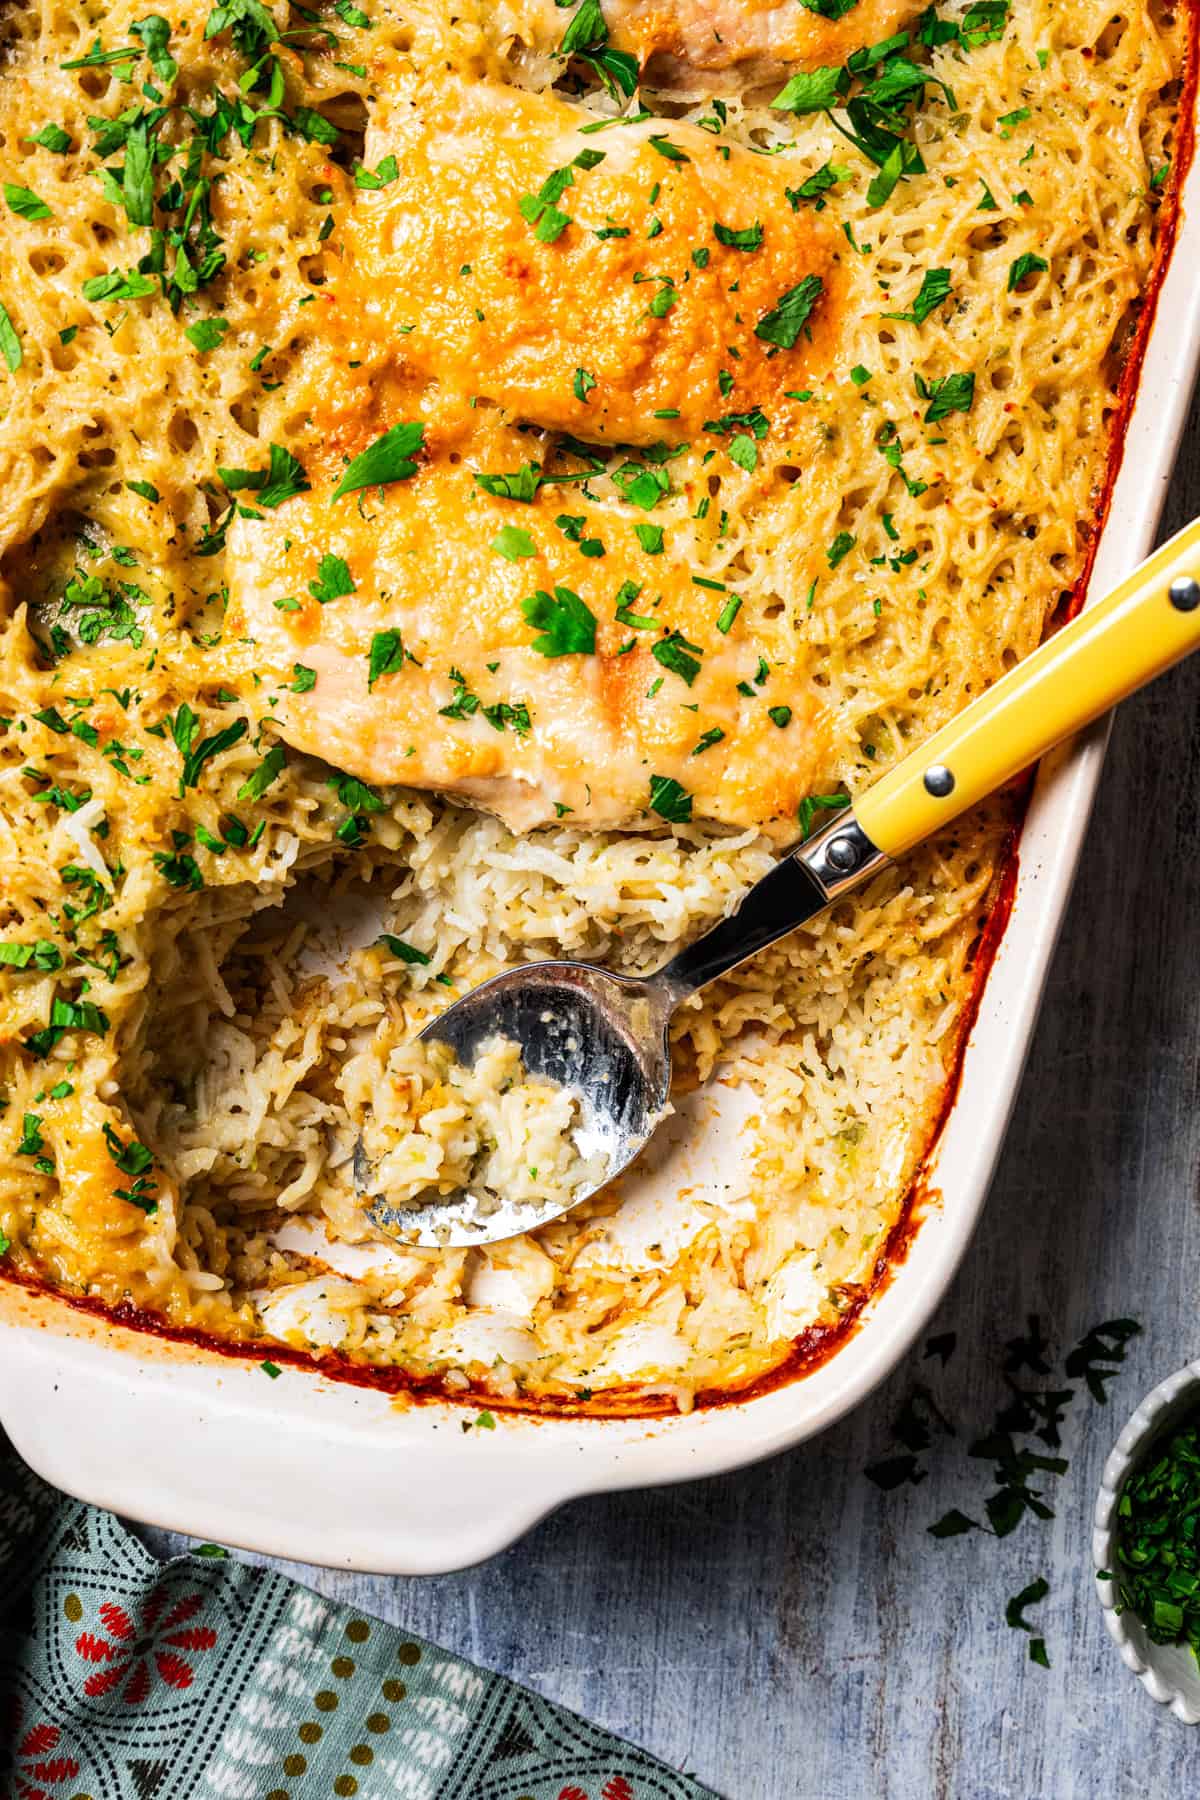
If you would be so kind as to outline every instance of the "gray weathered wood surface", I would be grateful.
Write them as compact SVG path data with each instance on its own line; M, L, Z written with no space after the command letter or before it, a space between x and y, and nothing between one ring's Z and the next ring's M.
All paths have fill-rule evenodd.
M296 1567L299 1579L501 1670L688 1769L735 1800L1114 1800L1200 1792L1200 1740L1154 1705L1120 1663L1103 1627L1089 1579L1090 1518L1101 1466L1123 1419L1152 1384L1200 1351L1200 1219L1198 1215L1200 1020L1200 658L1123 708L1014 1122L981 1230L931 1330L957 1332L958 1351L931 1383L960 1435L933 1446L926 1483L884 1495L863 1478L863 1466L892 1449L890 1424L913 1383L937 1367L915 1355L855 1414L822 1437L758 1469L685 1487L576 1502L484 1567L439 1579L377 1579ZM1056 1486L1054 1522L1027 1523L1003 1542L969 1535L940 1545L925 1530L947 1507L978 1508L989 1471L962 1454L968 1436L987 1427L1003 1395L1001 1348L1037 1311L1062 1351L1097 1320L1132 1313L1145 1325L1104 1409L1077 1399L1063 1433L1071 1467ZM1005 1600L1042 1573L1052 1589L1037 1615L1054 1666L1047 1671L1028 1662L1024 1637L1004 1624ZM1200 413L1195 415L1163 532L1200 510Z

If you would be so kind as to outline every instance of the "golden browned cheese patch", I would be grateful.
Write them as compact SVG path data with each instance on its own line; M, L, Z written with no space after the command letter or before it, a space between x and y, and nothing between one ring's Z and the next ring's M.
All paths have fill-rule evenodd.
M542 487L532 502L520 504L482 492L475 474L517 468L524 440L495 417L463 410L456 419L427 427L428 456L414 478L333 500L336 470L268 518L238 520L231 535L231 631L248 642L254 664L285 687L272 714L286 740L369 782L429 787L473 798L521 830L565 816L594 825L627 824L650 809L652 776L677 781L688 790L694 817L761 826L786 837L828 745L830 719L811 680L820 660L799 640L790 660L768 664L740 618L741 600L730 584L696 581L687 563L668 553L647 554L633 528L640 521L605 477ZM572 645L590 637L592 648L557 651L526 611L539 594ZM344 562L354 591L319 600L330 556ZM372 679L372 645L382 666L389 633L399 633L403 662Z
M326 320L358 357L386 343L402 365L460 394L490 399L516 418L597 441L638 443L689 438L725 414L761 406L772 418L795 410L786 396L828 365L836 337L840 292L836 233L808 206L792 207L780 166L696 128L658 119L586 132L602 119L558 98L450 81L380 103L368 139L366 160L372 169L395 157L396 179L358 198L345 233L345 255Z

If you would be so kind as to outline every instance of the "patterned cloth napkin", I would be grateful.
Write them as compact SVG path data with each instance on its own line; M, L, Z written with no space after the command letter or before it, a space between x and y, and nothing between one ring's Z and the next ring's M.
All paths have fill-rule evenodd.
M413 1636L324 1599L274 1572L253 1569L226 1558L189 1554L161 1563L112 1516L56 1494L22 1464L0 1438L0 1800L327 1800L331 1796L381 1800L716 1800L708 1789L564 1709Z

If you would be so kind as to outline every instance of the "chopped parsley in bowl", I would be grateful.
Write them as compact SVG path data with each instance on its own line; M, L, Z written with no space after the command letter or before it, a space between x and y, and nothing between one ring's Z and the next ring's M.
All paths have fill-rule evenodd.
M1181 1723L1200 1724L1200 1361L1170 1376L1143 1401L1121 1435L1106 1465L1095 1516L1093 1551L1098 1589L1108 1628L1124 1659L1156 1701L1168 1705Z

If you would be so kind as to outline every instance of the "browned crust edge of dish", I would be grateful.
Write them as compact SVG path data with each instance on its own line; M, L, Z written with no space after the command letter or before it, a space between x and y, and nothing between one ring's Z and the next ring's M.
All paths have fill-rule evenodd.
M904 1261L925 1217L941 1200L930 1178L930 1161L959 1094L965 1053L991 970L1011 916L1018 881L1020 840L1033 783L1028 775L1016 782L1016 815L1001 855L995 893L973 954L972 988L956 1036L951 1067L917 1173L873 1270L871 1282L848 1293L844 1311L835 1324L810 1326L794 1340L789 1354L772 1369L740 1386L698 1390L693 1403L698 1410L743 1404L808 1375L829 1360L858 1328L869 1303L885 1290ZM2 1269L0 1280L140 1335L242 1361L260 1361L268 1351L272 1362L299 1367L340 1383L390 1394L413 1402L436 1401L537 1418L629 1419L673 1416L678 1410L669 1395L646 1396L633 1387L609 1389L597 1400L582 1402L571 1396L501 1398L483 1389L451 1390L441 1374L421 1376L397 1367L377 1367L338 1352L300 1351L267 1338L251 1342L228 1340L195 1328L178 1327L129 1304L110 1306L97 1298L67 1295L47 1281ZM1190 18L1187 58L1181 85L1177 138L1172 150L1169 183L1160 211L1160 237L1154 265L1121 375L1104 480L1093 520L1088 523L1084 569L1056 614L1051 628L1068 620L1082 607L1124 452L1126 430L1136 397L1162 285L1172 259L1183 209L1182 190L1194 159L1197 89L1200 82L1200 0L1184 0Z

